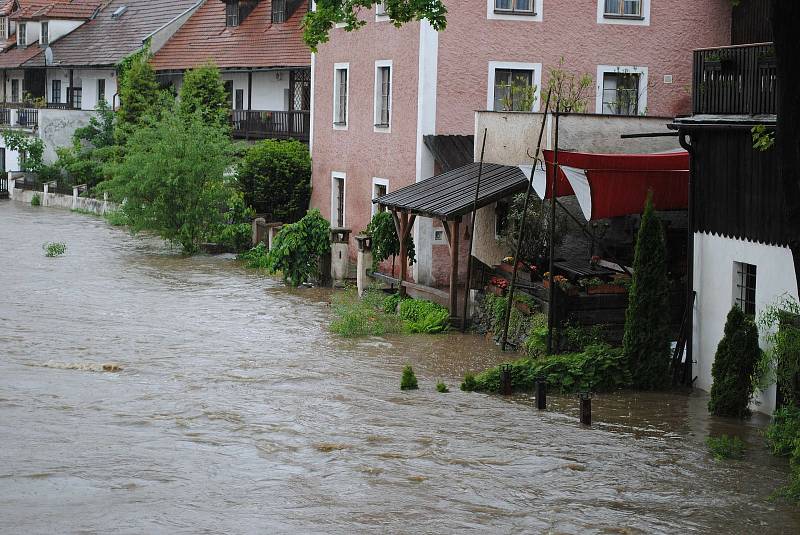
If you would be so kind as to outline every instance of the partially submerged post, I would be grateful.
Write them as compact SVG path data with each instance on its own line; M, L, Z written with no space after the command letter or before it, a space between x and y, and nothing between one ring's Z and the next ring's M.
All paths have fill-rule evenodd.
M512 395L512 377L511 379L512 365L507 363L500 366L500 391L502 395L507 396Z
M539 376L541 377L537 377L535 385L536 387L536 394L537 410L545 410L547 402L546 399L546 395L547 385L545 377Z
M351 230L346 228L331 228L331 277L334 283L343 281L347 279L349 274L349 239Z
M590 392L580 392L580 420L581 424L589 426L592 424L591 405L592 396Z
M355 238L358 247L357 262L357 289L359 297L363 295L368 285L368 275L367 270L371 268L372 264L372 238L367 235L357 235Z

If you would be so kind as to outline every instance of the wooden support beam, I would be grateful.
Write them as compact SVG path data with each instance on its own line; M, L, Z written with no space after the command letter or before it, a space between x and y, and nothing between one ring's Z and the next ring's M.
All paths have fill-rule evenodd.
M405 282L408 266L408 259L407 240L416 218L416 215L411 215L407 212L398 212L393 210L392 212L395 223L400 244L400 280ZM406 292L405 286L401 285L399 289L400 295L405 296Z
M449 238L450 246L451 266L449 296L449 306L451 319L457 317L457 304L458 294L457 296L458 287L459 249L460 227L461 219L452 222L452 226ZM445 222L447 226L451 222Z

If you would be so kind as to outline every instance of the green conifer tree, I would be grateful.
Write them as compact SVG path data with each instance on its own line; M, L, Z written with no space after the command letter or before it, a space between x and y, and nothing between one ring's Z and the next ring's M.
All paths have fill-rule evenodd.
M189 70L185 73L179 99L179 112L185 117L199 112L205 121L222 126L228 126L229 122L230 104L229 97L219 70L215 64L210 62L199 67Z
M657 389L666 386L670 364L669 343L669 326L670 322L669 301L664 232L660 222L655 216L651 192L648 196L641 220L635 249L634 272L629 297L623 342L623 350L629 364L634 387L646 390Z
M718 416L742 418L750 414L748 406L755 389L755 373L761 354L757 328L753 320L745 315L739 306L734 306L728 314L723 337L718 346L712 368L713 382L708 407L710 412Z

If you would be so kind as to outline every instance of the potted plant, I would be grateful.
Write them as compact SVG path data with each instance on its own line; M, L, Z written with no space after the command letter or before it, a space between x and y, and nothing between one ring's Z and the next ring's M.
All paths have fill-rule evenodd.
M492 277L489 286L487 287L487 291L501 297L504 295L509 283L507 280L499 277Z
M616 283L616 281L605 281L596 277L586 278L579 281L580 286L584 288L589 295L606 294L622 294L627 293L627 288L621 285Z
M570 296L574 296L578 294L578 288L574 285L565 277L561 275L552 276L552 283L565 294ZM549 288L551 283L551 277L549 271L543 275L543 285L545 288Z

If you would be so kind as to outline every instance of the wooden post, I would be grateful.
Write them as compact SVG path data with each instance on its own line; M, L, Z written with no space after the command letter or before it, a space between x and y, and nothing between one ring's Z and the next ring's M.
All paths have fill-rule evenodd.
M449 294L449 307L451 318L457 318L457 302L459 255L459 234L461 219L450 221L443 220L444 227L450 250L451 266Z
M399 293L402 297L406 295L406 289L402 282L405 282L408 265L408 253L406 244L410 231L413 226L416 216L405 211L399 212L396 210L392 210L392 214L395 224L396 231L400 242L400 284Z

